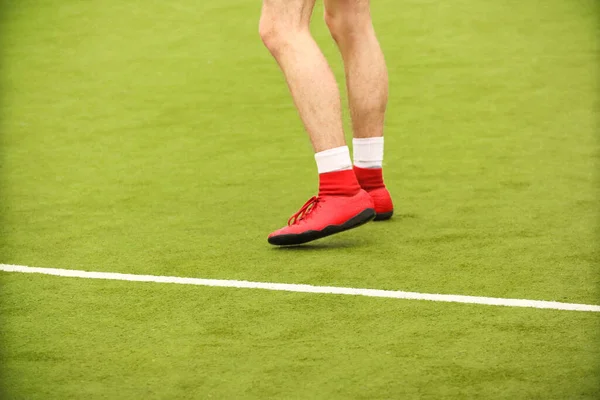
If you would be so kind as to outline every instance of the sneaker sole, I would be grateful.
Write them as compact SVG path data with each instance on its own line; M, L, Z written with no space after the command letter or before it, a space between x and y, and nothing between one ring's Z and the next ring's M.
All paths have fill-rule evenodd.
M393 209L392 211L383 213L377 213L374 219L374 221L378 221L389 220L393 215Z
M311 230L303 232L299 234L294 234L280 235L268 238L268 242L273 245L281 246L302 244L348 230L358 227L372 220L377 216L374 209L369 208L364 210L341 225L330 225L320 230Z

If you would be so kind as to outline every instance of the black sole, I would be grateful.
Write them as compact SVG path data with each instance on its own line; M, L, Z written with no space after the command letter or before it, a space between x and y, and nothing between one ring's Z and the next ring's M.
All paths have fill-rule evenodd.
M393 215L393 211L389 211L391 212L381 213L377 213L374 219L374 221L381 221L390 219Z
M281 246L302 244L348 230L358 227L374 219L376 215L374 209L369 208L364 210L341 225L330 225L318 231L312 230L297 234L280 235L268 238L268 242L273 245Z

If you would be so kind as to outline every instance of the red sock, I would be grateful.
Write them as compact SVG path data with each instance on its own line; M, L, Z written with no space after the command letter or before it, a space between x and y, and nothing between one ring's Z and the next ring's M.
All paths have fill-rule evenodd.
M362 168L355 166L353 168L357 179L360 185L364 190L369 191L385 187L383 180L382 168Z
M355 175L354 171L350 169L351 170L345 170L323 173L319 174L319 196L353 196L359 192L361 188Z

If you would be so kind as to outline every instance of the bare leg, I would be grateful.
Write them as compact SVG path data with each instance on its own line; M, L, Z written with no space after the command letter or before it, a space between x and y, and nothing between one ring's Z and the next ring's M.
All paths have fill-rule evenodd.
M325 0L325 20L333 37L337 44L344 62L353 132L354 172L360 186L370 194L373 200L376 213L376 220L384 220L392 217L394 208L390 194L385 185L382 171L384 147L383 138L384 121L388 98L388 75L383 54L375 34L370 15L370 0Z
M333 37L337 44L344 62L354 138L378 137L383 135L384 118L388 97L388 75L384 58L372 24L369 5L370 0L325 0L325 20Z
M333 74L324 56L310 34L309 27L315 0L263 0L259 31L262 40L276 60L283 72L300 116L309 135L315 152L336 148L345 145L342 123L340 94Z

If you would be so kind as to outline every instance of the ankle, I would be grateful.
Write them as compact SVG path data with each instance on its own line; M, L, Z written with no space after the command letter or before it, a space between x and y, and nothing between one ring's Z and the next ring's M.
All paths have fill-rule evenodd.
M361 189L354 172L351 168L350 170L345 170L323 173L319 174L319 196L355 196Z
M369 191L382 188L385 188L383 177L382 168L362 168L354 165L353 169L358 182L363 189Z

